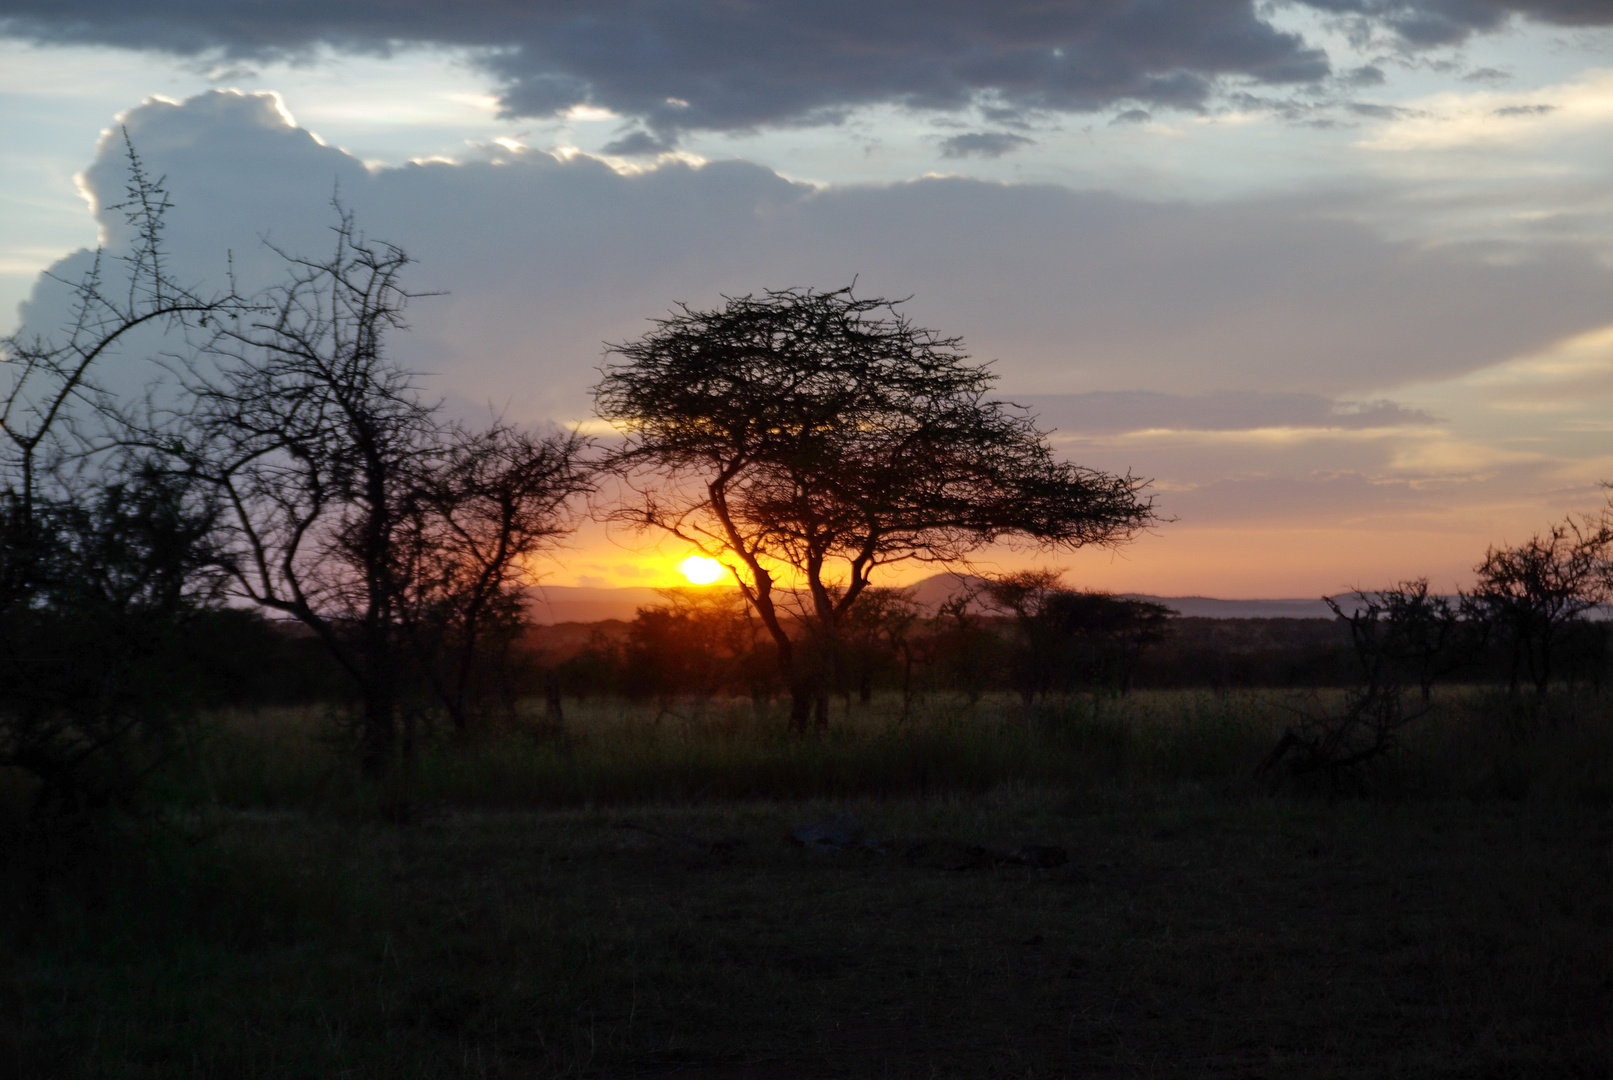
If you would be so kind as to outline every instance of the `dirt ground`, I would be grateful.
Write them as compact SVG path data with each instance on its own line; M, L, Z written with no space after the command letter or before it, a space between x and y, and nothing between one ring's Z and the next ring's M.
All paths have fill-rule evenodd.
M964 799L527 813L441 812L404 827L291 814L224 817L208 826L238 887L217 893L203 932L130 928L124 944L24 956L6 978L0 1058L35 1076L664 1077L1600 1077L1613 1074L1613 811L1490 802L1327 803L1188 790L1085 793L1010 791ZM864 832L858 843L804 847L785 842L791 829L849 812ZM1037 859L1013 858L1028 844L1045 850Z

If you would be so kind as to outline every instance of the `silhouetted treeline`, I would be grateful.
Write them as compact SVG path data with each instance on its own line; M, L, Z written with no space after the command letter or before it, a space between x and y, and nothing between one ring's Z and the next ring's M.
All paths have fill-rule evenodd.
M1003 693L1039 696L1086 692L1124 693L1132 689L1344 688L1361 682L1363 659L1348 618L1256 618L1156 617L1143 628L1127 624L1128 602L1099 594L1070 591L1080 616L1025 638L1014 616L947 609L931 616L885 603L884 619L866 618L837 667L836 695L866 701L876 694ZM543 698L552 686L569 698L611 697L670 706L675 700L742 696L765 702L783 693L771 641L756 627L736 591L669 589L667 603L643 608L634 620L529 627L485 680L509 706ZM185 692L187 704L211 709L353 703L350 680L323 643L301 625L237 607L195 610L151 650L149 665ZM1415 686L1430 669L1429 684L1508 683L1517 646L1513 635L1475 621L1444 644L1447 651L1417 663L1402 657L1405 681ZM1598 688L1610 673L1609 622L1580 619L1560 627L1553 644L1554 679Z
M1129 602L1093 593L1073 593L1077 604L1102 611L1110 622L1049 628L1032 639L1022 635L1013 616L944 611L884 633L867 632L841 660L836 694L865 701L877 693L909 696L938 692L966 694L1013 693L1031 697L1093 691L1120 693L1136 688L1231 688L1344 686L1354 680L1356 663L1346 625L1330 619L1267 619L1159 618L1144 629L1115 620ZM568 696L620 696L634 700L724 696L769 697L783 690L773 677L768 642L730 633L726 638L671 605L642 609L635 621L532 627L523 642L540 666L555 670Z
M943 611L937 615L907 618L897 628L868 628L837 665L836 695L866 701L874 694L1013 693L1029 697L1085 692L1124 693L1134 689L1343 688L1361 684L1365 657L1347 618L1217 618L1152 616L1143 627L1127 621L1126 600L1076 591L1075 603L1103 614L1089 621L1026 636L1011 615ZM767 698L784 691L774 677L769 643L745 629L744 610L734 600L702 610L685 601L642 609L635 621L532 627L522 642L533 671L553 671L567 696L618 696L639 701L724 696ZM1519 646L1514 633L1475 615L1432 653L1395 656L1396 676L1410 685L1509 684ZM1609 623L1581 618L1560 628L1554 643L1552 681L1599 687L1610 674Z

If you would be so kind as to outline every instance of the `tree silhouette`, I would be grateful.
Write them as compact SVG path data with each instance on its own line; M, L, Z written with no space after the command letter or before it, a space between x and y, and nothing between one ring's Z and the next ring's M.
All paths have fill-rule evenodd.
M1012 616L1013 630L1009 660L1011 676L1029 715L1037 696L1066 692L1081 684L1127 693L1142 651L1166 638L1172 610L1160 604L1063 587L1059 570L1037 569L1005 574L986 583L984 590L992 605Z
M1575 520L1571 517L1517 546L1490 547L1483 562L1474 569L1479 579L1474 592L1463 597L1465 608L1503 634L1510 647L1509 688L1516 692L1521 674L1526 670L1538 693L1545 694L1556 664L1559 648L1571 629L1610 595L1613 574L1613 519L1605 509L1600 515Z
M1410 680L1417 682L1423 703L1428 703L1434 682L1464 666L1481 643L1483 619L1464 619L1462 604L1429 592L1429 580L1417 577L1378 591L1354 590L1351 610L1347 612L1333 597L1323 597L1325 604L1347 625L1363 678L1369 683Z
M572 499L593 490L592 472L581 462L587 440L573 432L541 436L499 421L479 431L451 424L438 434L439 447L419 463L413 490L404 496L405 514L399 546L403 587L397 610L410 653L422 661L423 673L456 730L466 732L486 695L480 691L494 661L507 656L525 622L525 586L533 573L527 563L573 529Z
M192 615L214 604L217 580L206 568L213 509L202 492L122 447L122 407L98 382L106 361L144 327L180 332L241 309L232 292L204 295L177 282L167 267L162 241L164 217L171 207L162 178L148 174L125 133L129 176L122 212L132 238L127 255L111 256L97 249L90 267L76 282L57 279L71 297L64 326L0 339L0 766L21 768L41 780L41 805L72 808L130 797L192 704L186 633Z
M824 727L840 628L878 568L908 559L951 564L1006 536L1057 548L1124 542L1155 519L1141 481L1060 462L1023 408L985 397L995 380L985 366L969 363L958 341L915 326L887 299L860 299L848 288L830 292L793 289L729 298L721 309L707 311L681 306L638 341L614 346L595 393L597 413L622 431L625 444L611 461L626 487L613 519L670 534L725 562L772 637L791 693L791 728Z
M403 313L412 296L400 282L410 258L395 245L368 241L339 205L333 250L321 259L287 255L288 277L222 326L210 346L188 367L186 411L177 424L154 426L152 443L169 449L181 469L217 492L222 559L242 599L298 620L313 631L355 683L361 700L360 757L366 774L382 775L395 755L403 694L422 679L432 682L456 723L464 724L477 647L489 628L519 617L517 590L523 561L569 528L564 503L590 483L577 459L584 442L572 436L533 437L500 423L480 434L454 426L421 393L412 374L386 356L386 335L406 328ZM413 709L403 713L402 748L406 762L413 751Z

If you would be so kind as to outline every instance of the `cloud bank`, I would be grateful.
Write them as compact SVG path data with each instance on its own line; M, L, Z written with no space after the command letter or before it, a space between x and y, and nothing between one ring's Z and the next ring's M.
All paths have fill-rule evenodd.
M1040 186L935 178L884 186L817 189L740 160L619 173L597 159L487 146L475 160L374 170L294 125L272 96L217 92L178 105L154 101L126 114L126 124L153 173L167 173L176 206L168 233L191 278L218 276L227 250L246 281L274 270L260 237L300 252L323 250L333 191L356 210L366 231L400 243L421 262L412 284L450 294L421 301L411 315L418 331L400 342L411 363L470 400L508 403L527 416L583 416L603 342L631 339L675 302L716 304L722 295L798 285L833 287L857 279L867 295L914 296L907 310L922 324L964 335L976 356L992 359L1009 394L1144 391L1197 394L1239 391L1352 397L1483 368L1604 324L1613 274L1577 245L1419 244L1387 241L1364 226L1330 217L1324 203L1273 200L1192 206ZM108 138L83 181L102 207L122 198L122 144ZM25 317L33 327L50 327L53 291L42 286ZM113 249L122 241L117 213L101 213ZM1103 405L1117 416L1141 399Z
M608 109L634 121L617 146L620 152L650 152L672 145L686 130L745 131L761 126L833 122L861 105L886 104L947 111L979 106L996 119L1043 111L1092 111L1120 104L1199 108L1224 78L1265 85L1313 83L1331 74L1325 53L1263 19L1254 0L949 0L941 3L760 0L739 5L719 0L562 0L518 5L482 0L446 5L415 0L380 3L343 0L240 4L161 0L133 5L102 0L2 0L0 18L8 34L46 43L91 43L239 60L294 55L320 46L379 54L403 43L469 48L496 84L504 113L513 117L548 117L582 104ZM1323 7L1408 27L1425 6L1327 0ZM1495 22L1486 4L1464 25L1481 30ZM1436 4L1440 19L1459 19Z
M382 54L402 43L468 48L496 84L503 112L510 117L549 117L585 103L632 119L616 151L647 153L667 148L688 130L743 132L762 126L832 122L861 106L881 103L948 111L980 106L991 120L1044 111L1092 111L1118 105L1200 108L1223 80L1272 86L1317 82L1332 73L1327 56L1299 35L1274 28L1254 0L957 0L869 4L830 0L805 5L789 0L561 0L513 5L497 0L472 0L448 5L419 0L283 0L274 4L155 0L135 5L107 0L0 0L0 25L11 35L46 43L90 43L238 60L296 55L318 47ZM1444 45L1502 27L1514 14L1560 25L1613 25L1613 9L1599 0L1304 0L1310 8L1390 32L1408 49Z

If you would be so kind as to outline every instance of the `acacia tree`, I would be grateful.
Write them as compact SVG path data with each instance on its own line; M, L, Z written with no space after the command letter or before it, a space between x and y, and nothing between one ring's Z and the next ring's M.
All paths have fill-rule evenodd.
M1504 634L1510 646L1509 688L1516 692L1521 674L1526 670L1538 693L1546 693L1562 641L1574 626L1613 593L1613 520L1607 512L1578 520L1568 518L1518 546L1491 547L1475 571L1479 581L1473 593L1462 597L1467 612Z
M824 727L840 628L880 567L905 560L955 564L983 546L1010 536L1058 549L1125 542L1155 519L1143 480L1110 475L1059 460L1024 409L986 397L995 379L985 366L970 363L957 338L945 338L912 324L890 300L857 298L848 288L829 292L795 288L731 298L717 311L681 306L638 341L614 346L594 394L598 413L622 433L625 444L611 459L626 488L613 519L670 534L725 562L772 638L791 696L791 728Z

